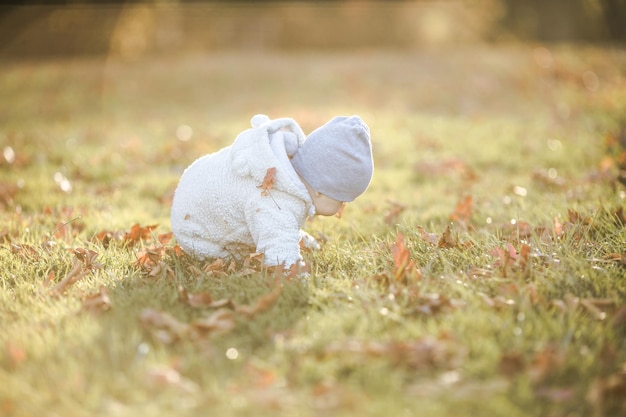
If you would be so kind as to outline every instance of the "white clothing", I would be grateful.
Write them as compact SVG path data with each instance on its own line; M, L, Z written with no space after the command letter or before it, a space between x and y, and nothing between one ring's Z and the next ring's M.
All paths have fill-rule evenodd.
M291 165L290 158L304 142L305 137L301 129L294 120L287 118L271 120L265 116L256 115L252 120L253 128L239 134L232 145L198 159L185 170L176 189L171 210L171 226L179 245L187 252L202 259L219 257L240 259L253 252L264 253L265 264L290 266L302 260L299 245L301 228L307 218L316 212L308 191ZM269 168L276 168L275 183L266 193L261 187Z

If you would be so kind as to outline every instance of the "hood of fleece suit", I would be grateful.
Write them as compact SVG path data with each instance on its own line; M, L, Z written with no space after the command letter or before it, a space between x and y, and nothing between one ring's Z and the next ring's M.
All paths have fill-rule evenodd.
M308 205L312 206L312 202L307 190L298 177L290 162L290 158L294 155L305 139L305 135L299 125L292 118L282 118L271 120L266 115L256 115L251 120L252 128L241 132L236 138L231 148L231 166L236 174L243 177L252 177L254 181L261 185L269 169L275 167L276 171L274 188L302 198Z

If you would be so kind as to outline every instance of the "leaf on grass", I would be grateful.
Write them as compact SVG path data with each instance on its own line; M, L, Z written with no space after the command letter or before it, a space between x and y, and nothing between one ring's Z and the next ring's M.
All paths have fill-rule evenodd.
M82 306L81 310L86 312L93 313L99 313L110 310L111 306L111 302L106 287L102 286L97 293L86 296L83 300Z
M420 233L420 235L424 241L434 246L437 246L439 242L440 238L440 236L435 233L430 233L424 230L422 226L417 226L417 228Z
M209 293L205 292L193 293L188 293L186 289L180 284L178 287L179 294L179 298L184 302L190 306L195 308L199 308L210 307L213 302L212 297Z
M159 244L163 245L167 244L171 240L173 236L173 232L166 232L168 233L159 234L157 237Z
M71 286L78 281L86 276L87 274L95 269L103 267L102 265L94 262L94 261L98 254L97 252L87 249L80 248L73 250L75 257L72 264L72 268L64 278L52 288L50 289L49 294L53 296L60 296Z
M130 231L124 234L123 241L132 246L144 240L151 239L151 232L159 226L157 225L150 225L142 227L138 223L132 226Z
M227 265L225 261L221 258L217 258L216 260L211 263L204 266L203 269L204 272L208 272L210 274L217 274L221 273L225 275L226 275L225 269Z
M393 259L394 267L394 276L397 281L402 281L408 278L418 278L420 274L416 267L415 262L411 259L410 254L404 243L404 236L401 232L397 232L396 242L391 245L391 252Z
M454 248L458 247L458 243L456 239L453 237L450 225L447 225L446 229L445 229L440 238L438 241L437 246L441 248Z
M248 318L252 318L256 315L266 311L273 307L280 296L282 292L282 287L278 284L272 291L266 294L261 296L251 305L247 305L237 306L235 309L236 312L242 314Z
M471 219L473 212L473 198L469 195L462 198L457 204L453 212L450 216L450 220L460 227L464 230L466 230L470 227Z
M175 278L175 273L166 262L162 260L167 251L167 248L163 246L152 246L152 247L140 250L136 255L137 259L134 263L134 266L138 267L149 276L154 278L159 277L164 277Z
M139 319L142 325L150 331L156 339L165 344L170 344L186 337L188 332L188 325L181 322L168 313L159 311L152 309L144 309L141 314Z
M225 308L221 308L206 317L198 319L192 321L189 327L195 336L197 338L205 336L209 334L223 334L232 331L235 327L235 313L233 310Z
M276 167L272 167L267 169L265 176L262 183L262 184L257 187L262 189L261 195L266 196L269 194L269 190L270 190L274 187L276 179Z

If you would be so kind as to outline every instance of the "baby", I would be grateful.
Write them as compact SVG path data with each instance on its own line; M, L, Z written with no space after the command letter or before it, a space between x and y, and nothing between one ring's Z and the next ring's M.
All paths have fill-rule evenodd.
M251 120L252 128L239 133L232 145L198 159L185 170L175 191L171 214L172 230L180 246L188 253L202 259L211 258L240 259L253 252L264 253L264 263L269 266L283 265L288 268L302 260L299 243L304 232L300 231L307 218L316 214L327 216L335 215L344 203L352 201L367 189L374 173L369 127L357 116L334 118L305 137L300 126L291 118L282 118L271 120L266 115L256 115Z

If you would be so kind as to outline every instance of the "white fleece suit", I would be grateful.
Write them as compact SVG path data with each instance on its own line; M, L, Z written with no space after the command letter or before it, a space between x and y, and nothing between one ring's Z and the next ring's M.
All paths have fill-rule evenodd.
M240 259L253 252L264 253L265 264L290 266L302 260L299 245L301 228L308 217L314 214L315 210L309 193L291 165L290 158L304 142L305 137L300 127L293 119L285 118L271 120L265 115L255 115L251 122L253 127L239 134L232 145L198 159L185 170L175 192L171 213L171 226L178 243L188 253L202 259L218 257ZM266 194L261 187L269 168L276 168L275 182Z

